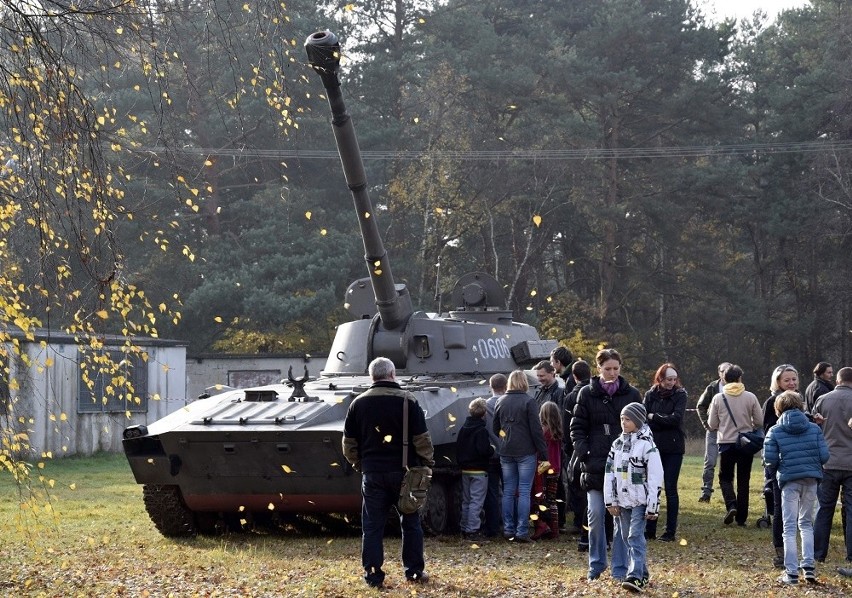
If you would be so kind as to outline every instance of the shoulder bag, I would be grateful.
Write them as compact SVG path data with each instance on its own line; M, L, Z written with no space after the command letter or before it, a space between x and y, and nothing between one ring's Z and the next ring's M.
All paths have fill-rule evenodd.
M735 446L738 451L744 454L753 455L762 450L764 443L764 434L762 428L757 428L749 432L739 432ZM728 412L735 427L738 427L735 419L727 401L726 395L723 392L723 401Z
M432 469L426 466L408 467L408 448L409 443L408 426L409 401L408 397L403 397L403 429L402 433L403 449L402 463L405 473L401 485L397 508L401 514L411 514L419 511L426 502L432 478Z

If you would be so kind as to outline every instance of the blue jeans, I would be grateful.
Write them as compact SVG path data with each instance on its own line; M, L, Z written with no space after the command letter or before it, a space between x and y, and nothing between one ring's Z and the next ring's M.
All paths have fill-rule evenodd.
M614 517L615 529L615 536L620 537L627 547L628 566L627 573L627 578L642 579L650 578L647 566L647 544L645 536L646 520L646 505L641 505L631 508L621 508L619 515Z
M819 506L814 529L815 559L822 561L827 557L830 535L835 508L841 489L843 493L842 504L846 514L845 547L847 561L852 561L852 470L825 469L818 491Z
M798 567L813 569L814 565L814 542L813 513L817 498L817 483L815 478L806 480L796 480L785 483L781 490L781 508L783 520L783 528L784 564L787 575L791 577L798 577ZM800 563L797 558L797 545L796 540L797 526L801 537L802 547L802 558Z
M529 524L531 493L531 489L537 465L537 459L535 454L516 457L508 456L500 456L503 480L503 495L502 499L503 521L503 535L509 537L524 537L529 535Z
M602 490L587 490L587 505L589 536L589 567L588 576L593 577L600 575L607 567L607 545L605 524L606 510ZM618 579L623 579L627 572L627 552L625 543L620 534L614 532L611 549L612 568L612 577Z
M675 453L660 453L664 476L666 523L665 533L674 536L677 530L677 526L679 509L679 495L677 487L683 460L683 454ZM646 528L648 536L656 536L657 528L657 519L653 520L647 520Z
M364 472L362 479L362 564L365 571L364 578L367 583L374 586L382 584L385 574L382 568L384 556L383 551L383 536L389 510L396 505L404 473L402 470L388 472ZM411 578L423 574L424 564L423 534L419 511L411 514L399 514L402 537L402 560L406 577Z
M462 532L469 533L474 533L480 531L481 521L480 515L486 498L488 486L488 474L484 472L477 474L470 474L462 472L462 502L460 527Z

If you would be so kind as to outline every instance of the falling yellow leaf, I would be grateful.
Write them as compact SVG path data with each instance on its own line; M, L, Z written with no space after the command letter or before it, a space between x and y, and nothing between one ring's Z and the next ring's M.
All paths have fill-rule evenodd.
M384 440L385 443L390 443L392 440L392 436L390 435L385 435L383 440Z
M453 422L456 421L457 418L452 413L448 413L448 417L449 421Z
M329 465L333 467L338 467L340 463L334 462Z
M679 543L679 545L684 546L685 546L688 544L686 539L684 538L682 538Z
M293 473L293 471L290 467L286 465L282 465L281 467L284 472L288 474Z
M312 212L310 211L306 211L305 214L306 219L310 220L312 216Z
M537 295L537 291L538 290L534 289L530 291L530 296L533 297Z
M536 514L531 514L529 518L533 521L537 521L539 518L540 517Z
M546 512L548 509L549 508L545 505L539 505L539 510L543 512Z
M346 11L354 11L355 7L355 5L351 3L346 5L345 4L344 9Z
M501 429L499 432L499 436L501 437L505 437L506 435L505 431Z
M267 508L271 511L275 509L275 508L274 504L270 502Z
M450 387L451 392L455 393L457 392L457 388L453 386Z
M76 490L76 483L71 483L69 486L70 489L72 490Z
M96 312L96 315L102 319L107 319L108 317L108 312L105 310L98 310L100 311Z
M538 227L539 227L542 222L542 217L539 215L534 215L532 219L537 228Z
M327 542L326 541L327 545L329 545L333 542L333 538L331 540L330 538Z
M214 321L218 323L221 323L223 320L221 316L216 316L215 318L214 316Z

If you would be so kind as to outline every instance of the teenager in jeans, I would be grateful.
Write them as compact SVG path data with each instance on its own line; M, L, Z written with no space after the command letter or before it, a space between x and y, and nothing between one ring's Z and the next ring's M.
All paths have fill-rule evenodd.
M743 370L738 365L732 365L724 374L725 384L722 391L713 398L709 412L708 422L711 430L716 430L719 449L719 481L726 507L724 521L726 525L736 521L739 526L745 526L748 514L749 496L749 485L754 455L741 451L737 447L738 436L740 432L749 432L763 426L763 412L756 396L745 389L742 383ZM734 479L736 473L736 491L734 487Z
M803 410L803 398L795 391L784 391L774 400L774 408L779 421L768 431L764 446L764 458L767 468L774 470L781 494L781 510L783 522L784 573L777 580L784 585L798 585L798 570L802 569L805 580L810 583L817 583L814 568L814 538L813 515L817 500L818 481L823 478L823 465L829 460L829 449L820 427L809 421ZM797 527L801 537L802 557L800 562L797 556Z
M614 441L607 458L604 481L604 498L607 510L615 518L615 532L627 546L628 562L627 576L622 584L623 588L636 592L642 592L649 582L649 573L647 565L647 545L645 535L646 521L656 521L658 516L660 489L663 482L663 466L650 428L646 423L647 414L644 405L632 402L622 409L620 419L622 434Z

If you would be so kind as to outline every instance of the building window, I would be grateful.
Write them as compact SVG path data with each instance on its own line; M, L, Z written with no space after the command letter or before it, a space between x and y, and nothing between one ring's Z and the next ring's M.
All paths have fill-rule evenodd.
M80 367L78 413L114 413L135 412L146 413L148 409L148 379L147 364L141 355L123 352L118 350L108 350L84 357L80 354L78 360ZM129 382L132 387L132 393L124 382ZM93 382L91 389L86 379Z

